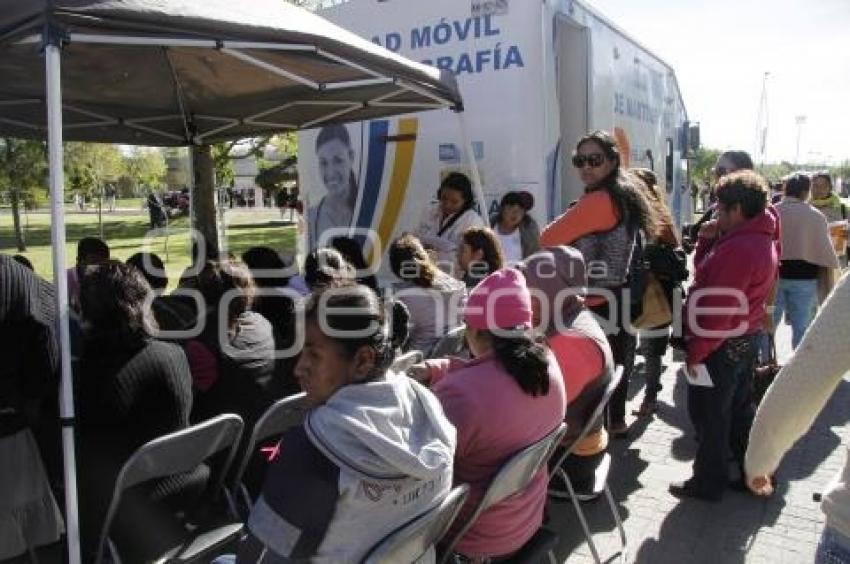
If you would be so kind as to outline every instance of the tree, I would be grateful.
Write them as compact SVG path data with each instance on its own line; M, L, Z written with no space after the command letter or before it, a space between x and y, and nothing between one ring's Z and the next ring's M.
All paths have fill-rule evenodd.
M47 165L44 145L39 141L4 138L0 140L0 188L10 192L16 245L19 252L27 251L20 220L20 207L22 203L27 209L35 207L37 190L46 188L46 181Z
M99 195L101 189L106 182L116 182L124 173L124 158L116 145L89 143L72 142L65 144L64 150L65 154L64 165L66 180L66 186L88 197Z
M134 195L138 195L139 187L155 191L159 190L164 186L167 169L164 155L161 150L155 148L135 147L130 154L124 158L125 173L119 181L119 185L123 188L122 195L130 195L125 192L128 191Z
M122 154L116 145L74 142L65 144L64 151L64 167L67 186L88 198L98 196L98 221L100 234L103 238L102 205L102 195L106 183L117 183L118 179L124 174L124 162Z
M694 152L694 156L690 161L690 170L691 180L701 187L707 186L711 184L712 180L711 176L712 170L721 152L720 150L701 147Z

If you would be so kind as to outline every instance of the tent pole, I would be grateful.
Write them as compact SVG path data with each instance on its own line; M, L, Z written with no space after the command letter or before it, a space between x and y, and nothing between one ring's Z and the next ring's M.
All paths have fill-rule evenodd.
M480 213L485 225L489 225L489 220L486 200L484 194L479 169L475 155L474 149L468 131L463 110L457 113L460 131L462 139L472 175L473 188L480 207Z
M61 381L60 414L62 429L66 516L66 528L68 547L68 560L70 564L80 564L80 554L76 469L74 438L74 412L69 323L69 300L65 264L65 247L66 241L64 211L63 140L61 78L61 51L55 40L47 39L45 50L49 177L51 201L51 233L53 249L53 269L56 295L61 356Z

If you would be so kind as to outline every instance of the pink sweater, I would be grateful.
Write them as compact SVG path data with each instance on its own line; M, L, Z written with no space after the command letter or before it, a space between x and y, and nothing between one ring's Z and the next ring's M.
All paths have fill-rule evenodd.
M535 397L528 395L491 355L474 360L440 359L427 361L432 377L432 389L439 399L449 420L456 426L458 435L454 467L454 482L470 484L471 492L456 522L463 522L480 500L495 474L511 455L542 438L558 426L565 417L566 401L563 378L555 358L550 354L549 371L549 391L547 395ZM499 556L514 552L529 540L542 524L548 479L547 471L544 467L524 491L497 504L485 511L456 547L457 551L468 556Z

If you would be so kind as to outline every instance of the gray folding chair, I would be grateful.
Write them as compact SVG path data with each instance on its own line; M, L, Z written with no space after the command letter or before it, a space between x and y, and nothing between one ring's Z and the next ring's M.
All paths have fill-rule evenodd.
M397 357L393 362L390 369L395 372L404 372L413 365L421 362L424 358L422 351L415 350L411 350Z
M373 547L364 560L364 564L382 564L411 563L416 561L424 555L440 541L445 534L466 500L469 492L469 485L461 484L450 491L440 504L397 529Z
M307 411L306 396L304 392L279 400L269 407L257 421L254 426L249 440L245 447L241 460L231 482L231 491L234 498L234 506L240 506L237 502L241 499L242 517L246 518L253 504L249 491L242 482L246 470L259 444L273 437L282 435L291 428L301 424Z
M459 354L464 349L465 326L460 326L451 329L437 341L429 353L427 358L442 358Z
M502 467L494 477L480 502L465 523L445 546L440 562L442 564L449 562L452 557L454 548L485 510L499 502L525 489L537 474L539 470L547 464L549 458L566 431L566 424L561 423L557 428L535 443L514 454ZM509 561L518 563L535 562L543 552L548 553L550 561L555 561L552 550L557 543L557 536L552 532L542 528Z
M618 365L599 402L586 422L580 434L566 448L561 456L553 467L552 479L559 478L566 484L567 493L555 489L550 486L549 493L551 497L570 499L579 520L592 555L597 564L603 563L593 540L591 532L572 483L563 465L567 458L594 427L597 421L602 417L609 402L623 375L623 367ZM604 493L611 512L619 531L622 548L620 555L621 562L626 562L628 550L627 539L620 515L608 484L608 476L611 465L611 455L606 452L596 469L594 475L593 494Z
M105 550L109 550L113 563L120 564L121 560L116 545L109 539L109 531L118 510L124 491L136 485L153 480L191 471L218 452L227 451L226 461L210 492L213 499L221 493L225 476L235 456L243 428L243 420L236 414L224 414L185 429L155 439L138 448L124 464L117 476L111 499L100 535L95 564L102 562ZM183 544L170 550L158 559L173 562L185 562L195 559L235 539L242 528L242 523L233 523L197 534Z

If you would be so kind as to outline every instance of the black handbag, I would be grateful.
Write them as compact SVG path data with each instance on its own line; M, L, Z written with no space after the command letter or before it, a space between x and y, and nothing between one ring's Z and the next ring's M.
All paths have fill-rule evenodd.
M777 359L774 334L767 332L769 342L768 353L768 357L755 365L753 376L753 394L752 396L754 405L758 406L781 369Z
M660 279L671 281L675 283L686 281L688 279L689 273L687 266L687 255L684 250L671 248L670 246L655 244L647 244L644 249L644 259L648 265L649 270Z

